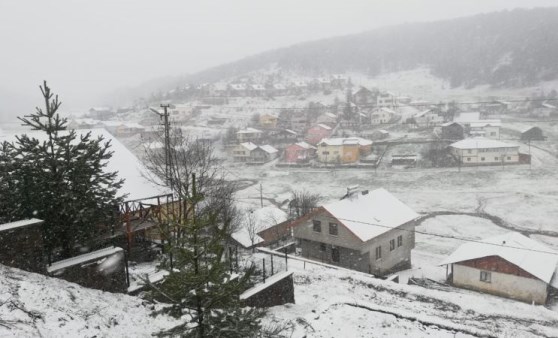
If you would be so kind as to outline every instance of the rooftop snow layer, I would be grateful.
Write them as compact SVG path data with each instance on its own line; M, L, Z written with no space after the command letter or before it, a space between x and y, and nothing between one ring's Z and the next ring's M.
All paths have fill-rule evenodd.
M56 262L47 267L47 272L49 273L80 264L94 261L123 251L123 249L118 247L111 247L91 252L78 256Z
M37 225L43 223L43 221L39 219L33 218L29 219L12 222L3 224L0 224L0 232L28 226L33 225Z
M251 142L243 142L245 143L241 143L240 145L250 151L251 151L257 148L258 146L255 144Z
M498 148L502 148L519 147L514 144L505 143L497 140L482 138L468 138L470 139L465 139L454 143L449 146L458 149L477 149Z
M506 234L485 239L479 242L470 242L463 244L439 265L445 265L480 258L491 256L497 256L521 268L546 283L550 283L558 264L558 253L542 244L531 239L517 232L511 232Z
M322 206L326 210L336 218L361 240L365 242L390 230L413 220L420 216L409 207L403 203L385 189L381 188L372 191L365 195L359 193L355 193L350 197Z
M105 141L110 141L111 144L110 151L114 152L112 157L107 163L105 168L107 172L118 172L118 177L125 180L123 185L118 192L119 195L127 195L126 200L136 200L166 194L170 192L170 190L152 182L152 179L156 179L154 175L148 171L141 161L114 136L104 129L100 128L96 129L85 129L75 130L78 136L91 132L92 140L102 136ZM36 138L40 141L46 141L46 134L38 131L23 132L30 137ZM5 140L9 142L16 142L16 136L21 134L21 133L6 136L0 139L0 141Z
M261 133L263 132L254 128L248 127L248 128L238 131L237 134L248 134L257 133Z
M273 154L278 152L278 150L272 146L270 145L264 145L259 147L261 148L261 149L270 154Z
M349 144L357 144L361 146L365 146L370 145L374 142L358 137L352 137L348 138L326 138L322 140L319 144L324 144L332 146L337 146Z

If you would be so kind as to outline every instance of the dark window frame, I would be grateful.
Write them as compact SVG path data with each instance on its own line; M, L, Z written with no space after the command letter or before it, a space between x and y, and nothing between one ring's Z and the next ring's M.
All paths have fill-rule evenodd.
M321 221L317 220L313 220L313 231L316 232L321 233Z
M338 236L339 232L339 227L337 223L334 223L330 222L329 225L329 234L333 236ZM334 230L333 232L331 231Z

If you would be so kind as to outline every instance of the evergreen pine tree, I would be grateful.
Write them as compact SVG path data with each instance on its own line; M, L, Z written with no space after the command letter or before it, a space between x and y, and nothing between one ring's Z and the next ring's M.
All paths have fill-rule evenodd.
M161 182L171 182L174 194L179 200L160 222L162 235L165 240L165 256L160 267L170 272L161 285L153 286L152 296L168 304L161 310L154 313L166 313L178 318L188 318L185 322L169 330L161 332L159 336L212 337L254 337L261 327L260 320L263 314L261 310L243 307L238 296L249 287L253 269L249 269L233 272L231 257L226 255L226 245L238 222L239 214L234 206L233 195L236 187L222 178L210 144L177 134L170 137L170 161L160 152L148 152L148 167L159 176Z
M15 142L4 146L0 156L0 171L2 185L12 189L17 193L12 201L3 201L0 210L8 212L6 218L13 220L25 217L37 217L44 220L44 241L47 251L51 254L59 251L61 258L71 257L77 247L88 247L97 235L97 230L100 225L112 224L117 206L122 201L122 197L116 197L117 191L124 182L118 179L116 172L105 172L106 163L111 157L110 144L101 137L94 139L90 133L78 136L74 130L67 130L67 119L61 117L57 112L61 104L57 96L53 97L50 89L45 81L41 89L45 103L45 110L37 108L34 114L19 119L27 126L42 133L35 133L31 136L25 134L17 137ZM1 156L11 156L11 161L2 161Z

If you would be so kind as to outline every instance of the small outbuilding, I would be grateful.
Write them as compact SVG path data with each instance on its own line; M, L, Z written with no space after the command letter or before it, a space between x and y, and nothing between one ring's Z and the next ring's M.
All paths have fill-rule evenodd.
M456 286L537 304L545 304L550 290L558 287L557 273L558 259L558 253L547 247L517 232L512 232L507 234L494 237L477 242L468 242L462 245L439 265L447 265L447 273L448 281Z
M543 141L547 138L543 135L543 132L541 128L537 127L529 127L521 131L521 140L526 141Z

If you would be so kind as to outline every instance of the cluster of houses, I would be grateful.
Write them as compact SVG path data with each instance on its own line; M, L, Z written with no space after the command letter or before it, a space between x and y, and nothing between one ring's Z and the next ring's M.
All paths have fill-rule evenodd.
M243 247L247 249L257 246L270 246L280 235L283 239L290 236L296 245L298 253L305 258L386 278L412 266L412 250L416 244L415 229L421 216L386 190L381 188L371 191L358 191L358 186L347 188L347 194L340 199L316 208L307 214L292 220L281 219L277 224L268 222L264 228L268 236L265 240L259 236L256 242L245 241ZM438 265L446 267L446 279L451 285L537 304L545 304L549 298L549 294L558 294L558 253L551 249L519 233L513 232L507 234L477 241L467 242L456 249L453 253L442 260Z

